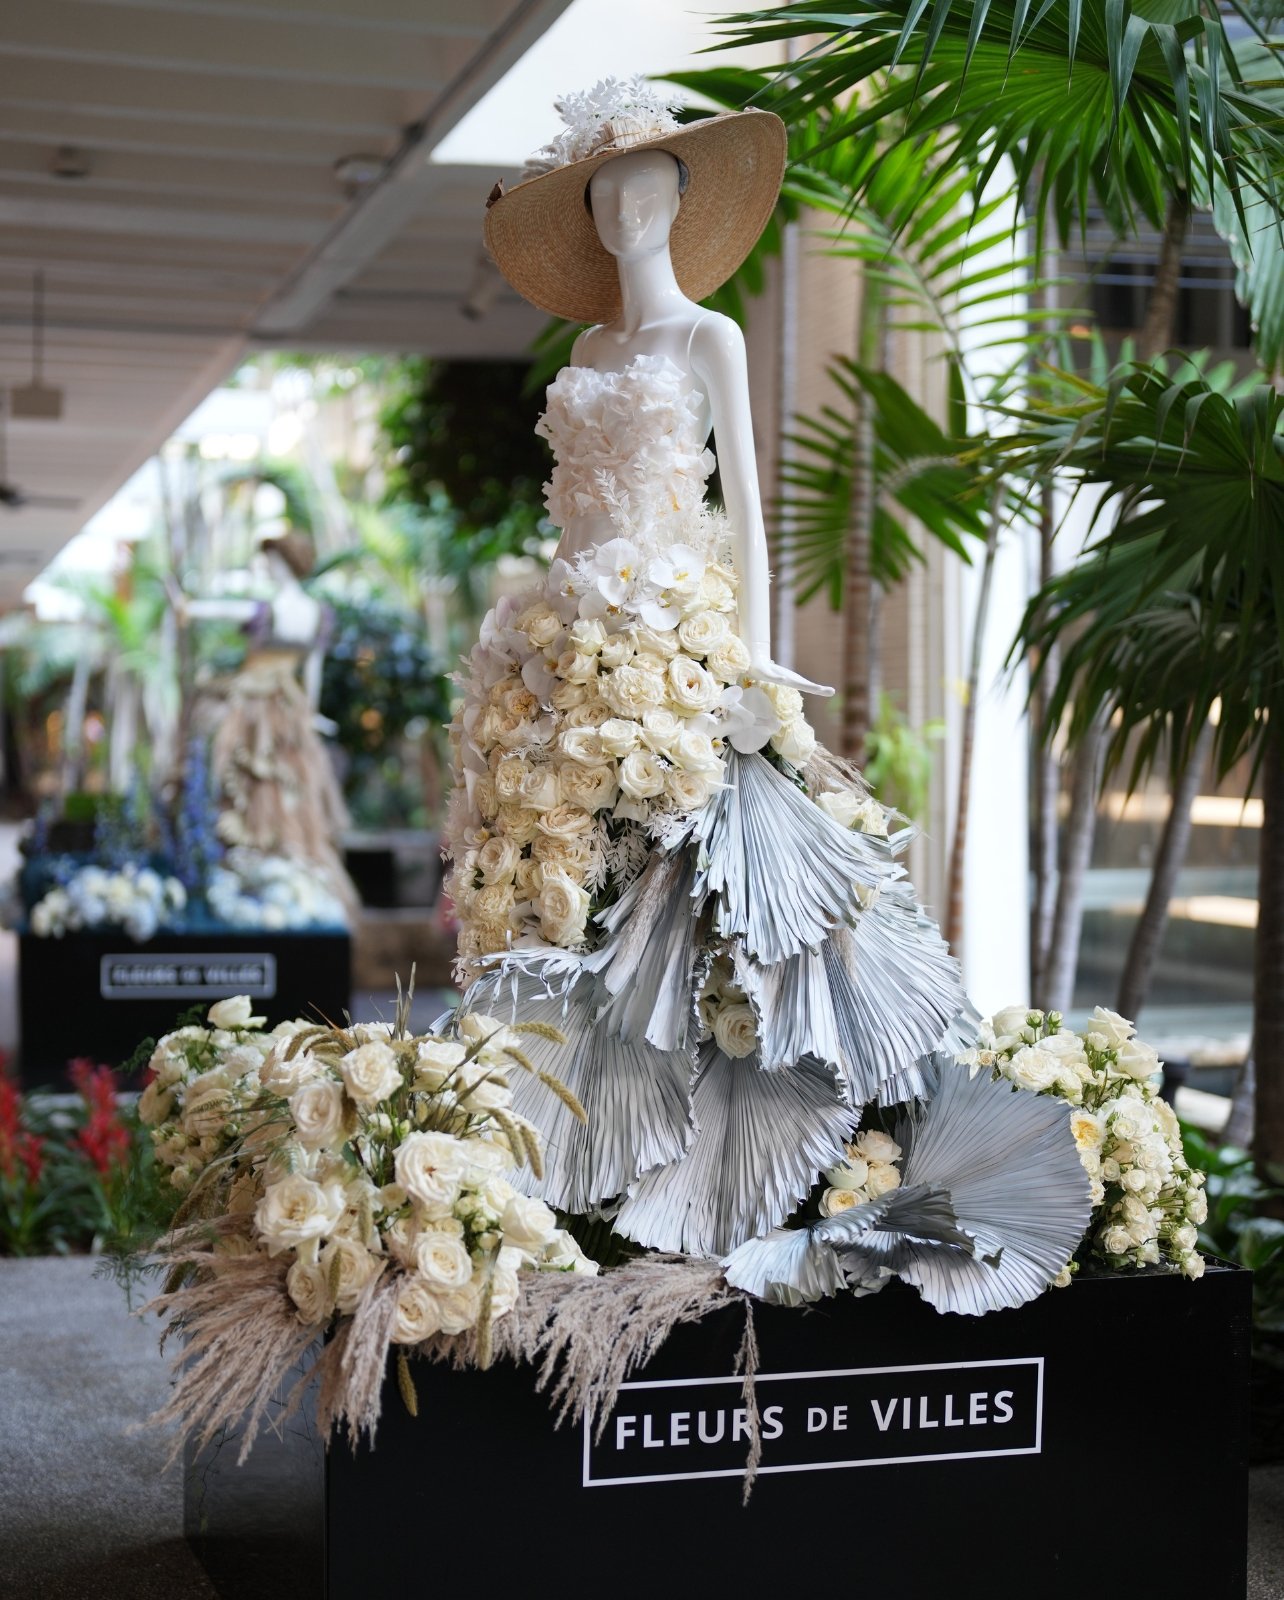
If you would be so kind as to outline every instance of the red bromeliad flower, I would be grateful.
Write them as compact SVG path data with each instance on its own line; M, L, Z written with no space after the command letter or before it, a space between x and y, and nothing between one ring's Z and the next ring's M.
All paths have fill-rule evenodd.
M126 1163L130 1146L130 1134L119 1117L116 1076L108 1066L94 1064L90 1058L78 1058L69 1064L69 1074L75 1087L85 1101L89 1113L85 1127L78 1132L72 1142L87 1158L99 1173L105 1176Z
M13 1080L6 1075L0 1066L0 1175L12 1182L21 1169L28 1185L38 1184L43 1168L43 1140L21 1127L21 1094Z

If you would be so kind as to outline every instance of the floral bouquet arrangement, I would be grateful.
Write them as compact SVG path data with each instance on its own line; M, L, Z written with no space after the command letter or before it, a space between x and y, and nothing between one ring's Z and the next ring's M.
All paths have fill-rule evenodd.
M1156 1050L1136 1037L1134 1025L1114 1012L1098 1006L1083 1033L1066 1028L1060 1015L1013 1005L980 1025L977 1046L958 1058L976 1073L986 1069L1023 1089L1064 1100L1070 1108L1070 1123L1082 1164L1090 1180L1093 1215L1084 1243L1088 1256L1114 1269L1170 1264L1192 1279L1202 1275L1205 1263L1196 1248L1199 1226L1208 1216L1203 1173L1190 1168L1185 1159L1177 1116L1158 1092L1156 1080L1161 1066ZM1075 1261L1056 1280L1064 1286L1078 1265Z
M320 1333L329 1336L321 1355L323 1412L332 1420L346 1415L351 1428L372 1427L387 1350L468 1333L477 1364L489 1364L493 1326L514 1311L527 1273L592 1274L597 1270L543 1202L522 1196L503 1175L523 1166L542 1171L538 1132L511 1109L510 1074L532 1068L519 1043L522 1030L476 1014L458 1019L454 1037L409 1034L404 1005L395 1024L336 1027L294 1020L267 1031L243 995L214 1005L205 1025L184 1026L158 1042L138 1109L174 1202L171 1231L157 1251L171 1278L156 1306L186 1333L186 1364L165 1414L199 1426L203 1438L248 1409L251 1437L276 1388ZM541 1075L579 1117L584 1114L559 1083ZM404 1392L414 1392L404 1359L398 1366Z
M644 867L653 841L673 842L721 785L725 749L764 751L797 768L809 760L817 745L796 690L749 681L749 651L734 631L737 579L729 566L685 543L648 555L643 544L617 537L571 563L555 561L541 589L500 603L474 648L461 681L465 701L451 732L465 785L454 793L450 830L454 863L448 887L459 917L462 962L506 949L529 933L563 949L581 949L593 941L595 914L618 898Z
M114 869L91 863L70 871L63 881L50 888L30 910L30 928L35 937L62 938L66 933L105 927L120 927L136 942L144 942L181 913L188 900L182 881L141 863L128 863Z

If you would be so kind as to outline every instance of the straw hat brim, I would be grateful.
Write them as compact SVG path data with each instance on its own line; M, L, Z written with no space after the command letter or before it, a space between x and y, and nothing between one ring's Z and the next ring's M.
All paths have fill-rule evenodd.
M617 263L602 244L585 200L586 185L597 168L619 155L650 149L665 150L684 162L690 177L669 237L677 283L690 299L700 302L725 282L744 261L772 215L783 177L787 142L784 124L771 112L749 111L719 114L637 144L602 151L519 184L490 205L485 222L485 242L505 279L527 300L545 312L576 322L605 323L619 315L621 302Z

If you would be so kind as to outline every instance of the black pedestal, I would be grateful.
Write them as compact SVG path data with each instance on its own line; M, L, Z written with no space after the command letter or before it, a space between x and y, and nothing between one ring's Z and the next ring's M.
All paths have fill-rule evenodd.
M984 1594L987 1600L1075 1600L1115 1581L1146 1600L1228 1600L1245 1594L1250 1275L1213 1264L1198 1284L1163 1274L1082 1280L1019 1310L976 1319L940 1316L899 1285L870 1300L833 1300L811 1311L757 1307L764 1465L747 1507L742 1506L743 1400L733 1369L745 1317L735 1308L674 1332L658 1355L621 1394L601 1442L554 1420L525 1368L462 1373L414 1361L420 1417L410 1418L389 1373L375 1448L323 1450L307 1423L295 1419L282 1438L260 1437L246 1469L236 1469L234 1442L188 1463L188 1535L227 1600L368 1600L371 1595L515 1592L531 1599L602 1593L618 1600L664 1595L889 1593L917 1600Z
M350 938L340 929L291 933L235 932L214 929L188 933L164 933L139 946L122 934L76 934L48 940L27 933L20 936L20 1075L25 1085L64 1085L67 1061L84 1056L113 1065L127 1059L146 1036L158 1037L173 1028L176 1017L197 1003L207 1006L232 994L248 994L271 1023L320 1010L338 1022L350 996Z

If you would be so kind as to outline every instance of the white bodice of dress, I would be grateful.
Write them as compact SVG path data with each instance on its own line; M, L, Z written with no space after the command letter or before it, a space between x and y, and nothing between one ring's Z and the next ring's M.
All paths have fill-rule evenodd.
M535 430L551 444L555 460L552 477L545 487L545 502L552 522L563 531L577 522L608 523L616 534L662 547L686 539L703 506L706 482L716 463L706 444L709 428L707 401L669 356L636 355L622 371L605 371L579 366L563 367L547 390L546 409Z

